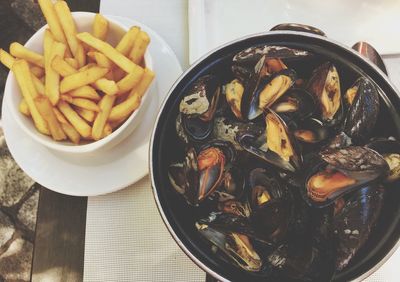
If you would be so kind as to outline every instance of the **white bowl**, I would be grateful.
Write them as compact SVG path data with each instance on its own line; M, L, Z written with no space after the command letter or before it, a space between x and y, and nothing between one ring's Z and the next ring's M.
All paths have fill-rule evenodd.
M100 150L109 149L117 144L132 133L135 128L140 124L143 114L150 99L148 93L151 85L144 95L140 106L119 128L103 139L86 144L76 145L68 141L59 142L54 140L49 136L44 135L38 132L34 125L33 121L19 112L18 107L22 97L19 87L14 75L10 72L7 79L4 94L3 101L7 106L7 110L11 112L12 116L17 122L24 132L37 142L55 151L71 153L91 153ZM106 17L109 23L109 30L107 40L111 45L115 46L123 35L129 28L118 22L110 19ZM88 12L73 12L72 15L77 25L78 32L91 31L95 14ZM39 53L43 53L43 41L46 25L39 30L29 39L24 46ZM151 57L147 50L144 56L144 60L146 67L152 70L153 68Z

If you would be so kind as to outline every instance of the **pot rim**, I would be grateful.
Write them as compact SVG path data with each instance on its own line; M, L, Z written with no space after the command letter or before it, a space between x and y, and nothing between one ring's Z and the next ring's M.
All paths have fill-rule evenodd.
M208 274L212 276L219 281L224 282L229 282L229 280L215 272L194 255L191 252L181 240L175 232L161 205L158 192L156 187L153 168L153 153L155 136L159 126L160 118L165 108L165 106L177 85L199 64L208 57L219 50L238 42L248 40L252 38L274 34L279 34L296 35L306 37L319 39L338 46L349 51L372 67L385 81L394 91L400 99L400 93L396 86L392 83L387 75L368 59L363 56L359 53L348 46L330 38L306 32L280 30L278 31L273 31L261 32L243 36L228 42L213 49L203 55L193 63L184 71L171 87L164 99L159 109L154 125L151 136L149 150L149 170L153 195L159 212L165 225L175 241L188 257L198 266ZM394 253L400 246L400 236L396 243L384 257L375 265L352 281L362 281L378 270Z

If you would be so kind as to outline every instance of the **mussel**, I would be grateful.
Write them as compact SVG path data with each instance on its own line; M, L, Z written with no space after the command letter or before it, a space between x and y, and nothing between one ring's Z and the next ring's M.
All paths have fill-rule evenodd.
M265 119L266 126L265 133L259 136L254 136L247 133L238 136L238 142L248 152L282 169L294 172L300 167L301 161L301 156L298 152L297 143L281 117L271 110L268 110Z
M338 72L335 66L332 63L328 62L315 69L308 83L307 88L309 92L315 96L318 102L321 115L321 119L328 124L335 123L337 122L337 116L340 112L342 104L341 89L340 81Z
M253 272L257 272L261 270L262 266L262 261L259 255L254 248L248 237L245 235L232 232L222 232L213 228L206 224L196 223L196 227L200 233L205 238L215 246L231 261L236 265L242 268L247 271Z
M368 79L364 77L360 77L355 83L346 93L347 101L350 102L350 107L344 122L344 132L350 137L357 142L365 142L374 128L379 112L379 94L375 85Z
M196 80L187 92L187 93L182 99L179 106L179 110L181 114L181 123L188 137L196 141L203 141L212 133L212 120L214 117L218 104L221 91L219 80L214 75L205 75Z
M382 187L370 186L366 186L357 191L347 199L345 200L343 205L334 217L334 233L337 238L337 246L336 269L339 271L346 267L359 249L364 245L373 229L380 214L384 200L383 199L384 191Z
M235 154L234 150L228 142L218 141L213 141L202 146L197 153L193 147L188 149L183 164L177 163L171 165L169 169L169 178L172 185L178 193L183 194L189 204L196 205L203 201L217 189L224 178L225 165L233 161Z
M366 147L354 146L340 149L329 149L320 153L321 158L323 162L316 166L311 174L306 180L305 186L307 190L308 197L315 205L324 206L330 204L336 199L358 188L372 183L387 173L389 169L387 164L383 157L375 151Z
M249 200L252 212L250 218L257 233L266 241L274 244L282 240L286 233L290 218L292 201L288 189L273 174L267 172L267 170L262 168L256 168L251 171L249 175Z

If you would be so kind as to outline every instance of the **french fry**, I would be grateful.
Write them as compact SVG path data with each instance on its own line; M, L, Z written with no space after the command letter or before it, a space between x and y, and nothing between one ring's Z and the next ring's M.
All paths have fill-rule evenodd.
M117 84L116 85L115 81L109 80L105 78L101 78L93 83L96 89L100 90L106 94L109 95L113 95L117 94L119 90Z
M101 111L100 110L99 106L94 102L90 100L83 98L72 98L71 102L69 102L69 103L81 108L92 111L97 112Z
M58 121L59 121L64 132L71 141L76 144L79 144L80 140L80 135L71 124L67 121L63 115L57 108L53 108L53 109Z
M48 72L48 70L50 66L51 63L50 58L52 50L52 46L55 40L49 28L45 30L43 45L44 54L45 68L45 72Z
M65 77L73 74L78 72L77 69L74 68L63 59L60 56L56 55L51 62L51 68L63 77Z
M57 1L54 5L54 9L64 33L70 50L73 55L77 61L79 66L81 67L85 65L86 58L84 54L85 53L83 47L76 37L77 32L77 28L69 8L65 1Z
M75 69L79 69L80 68L77 60L73 58L65 58L64 60L71 66Z
M83 138L89 138L91 135L91 128L86 122L86 121L81 118L67 103L63 101L59 101L58 106L58 108L63 114L66 118L79 133Z
M9 53L4 50L0 48L0 62L4 65L9 69L12 69L12 66L15 60L15 58L9 54Z
M104 127L106 123L110 113L113 105L116 98L116 96L106 95L105 95L99 103L100 108L101 110L97 115L95 120L93 124L92 133L92 139L97 140L101 139Z
M83 71L89 69L91 67L97 66L97 64L95 63L88 63L88 64L80 68L78 71Z
M140 106L141 98L141 97L138 93L134 93L133 95L129 97L123 102L113 107L110 114L108 118L109 121L117 121L123 119L127 117Z
M28 49L19 43L17 42L13 42L10 46L10 51L11 55L17 58L26 60L28 62L38 66L44 68L44 59L43 55L37 53Z
M134 26L135 27L131 27L125 34L119 42L116 47L116 50L125 56L128 56L133 46L135 40L140 31L140 27Z
M69 92L68 93L69 96L76 98L84 98L96 101L98 101L102 98L100 96L93 87L86 85L87 86L83 86Z
M94 19L93 26L93 35L97 38L104 41L105 39L106 41L108 30L108 21L100 14L96 14Z
M140 32L136 39L130 52L129 57L134 63L139 64L142 60L146 50L150 42L150 38L146 32L142 31L140 31Z
M49 99L52 104L52 105L56 105L58 102L60 95L60 90L59 92L60 84L60 76L58 72L56 72L51 66L46 69L45 84L45 93L46 95ZM52 49L50 57L50 64L56 56L64 57L66 46L65 44L58 42L54 41L52 45Z
M56 14L53 4L51 0L39 0L38 2L40 7L49 27L51 32L54 37L54 39L62 43L67 44L68 44L63 30L59 19Z
M43 77L44 73L45 73L44 68L43 68L36 66L31 66L30 69L33 75L37 77L38 78L39 78Z
M101 40L95 37L87 32L77 33L77 38L91 47L97 50L102 53L113 62L127 73L138 71L138 68L142 68L131 61L126 57L120 53L108 43Z
M144 69L143 71L134 72L134 73L127 74L124 78L117 82L117 86L119 90L117 94L122 94L130 90L138 84L142 77L144 73Z
M106 123L103 130L102 138L106 137L111 134L113 130L110 124L108 123Z
M96 62L98 66L107 68L111 69L112 67L112 63L106 56L99 52L93 51L89 52L86 54Z
M145 93L155 76L154 72L147 68L144 71L142 78L138 85L132 89L128 98L135 94L136 93L138 93L141 98Z
M40 114L34 102L34 98L38 96L38 94L32 80L32 76L30 72L28 63L24 60L16 60L13 64L12 69L20 88L23 97L28 105L29 111L30 112L35 125L39 132L44 134L49 135L50 133L48 125L46 121Z
M45 86L42 81L32 74L32 77L33 83L37 92L41 95L45 95Z
M77 107L74 107L75 110L82 118L91 123L92 122L93 122L96 116L96 113L93 111L92 111L85 109Z
M115 121L110 121L109 123L113 130L117 128L125 122L127 118L125 118Z
M36 106L38 110L41 115L47 122L52 138L57 141L66 139L66 134L65 136L64 132L61 127L53 110L53 108L49 100L46 96L37 96L34 100Z
M23 114L29 117L31 116L28 105L26 102L26 101L23 97L19 105L19 111Z
M63 93L70 91L89 84L93 83L102 77L109 71L108 69L94 66L82 71L80 71L76 73L69 76L64 77L60 84L60 92Z
M66 101L64 102L72 103L73 98L69 95L65 94L61 94L60 97L61 100Z

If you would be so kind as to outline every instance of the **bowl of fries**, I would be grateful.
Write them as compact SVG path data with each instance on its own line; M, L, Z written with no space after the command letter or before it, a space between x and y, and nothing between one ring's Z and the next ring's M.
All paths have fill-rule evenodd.
M11 70L7 80L3 100L21 128L32 138L47 147L60 152L77 153L87 153L114 146L131 134L140 122L147 103L151 98L148 94L154 76L151 57L147 49L150 39L148 35L137 26L129 28L115 21L98 14L86 12L75 12L71 13L65 1L58 1L54 4L49 0L38 0L48 24L35 33L24 46L15 42L11 44L9 53L0 49L0 61Z

